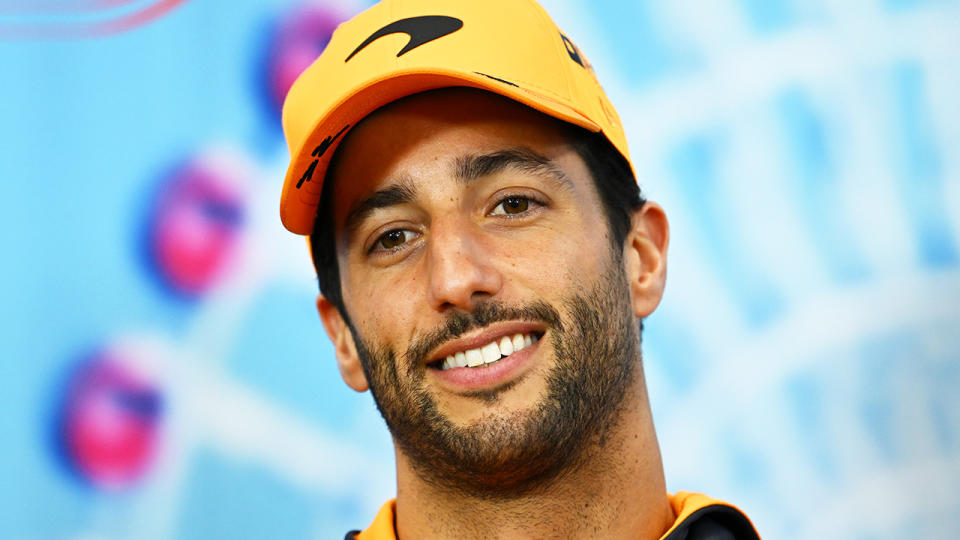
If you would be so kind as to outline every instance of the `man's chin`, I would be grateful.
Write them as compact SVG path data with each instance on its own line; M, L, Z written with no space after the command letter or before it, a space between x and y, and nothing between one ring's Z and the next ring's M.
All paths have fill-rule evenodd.
M545 488L558 472L568 467L575 454L565 453L551 456L553 445L549 438L542 437L537 427L542 421L542 408L536 405L519 409L491 408L462 422L446 419L445 428L431 433L431 441L424 438L400 441L395 437L401 450L421 479L439 488L478 497L512 498L528 494L533 490ZM438 452L431 456L423 452L431 447Z

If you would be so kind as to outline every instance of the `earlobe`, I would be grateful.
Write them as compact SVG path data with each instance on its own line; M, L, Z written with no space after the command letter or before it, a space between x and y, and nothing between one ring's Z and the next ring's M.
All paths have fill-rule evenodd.
M666 258L669 239L669 227L664 211L658 204L648 201L639 209L634 212L631 221L631 228L624 243L624 262L626 274L629 280L632 303L635 316L639 318L645 317L652 313L659 303L663 294L666 276Z
M348 386L358 392L365 392L369 387L367 380L363 371L351 330L337 308L321 294L317 298L317 308L327 334L333 343L341 376Z

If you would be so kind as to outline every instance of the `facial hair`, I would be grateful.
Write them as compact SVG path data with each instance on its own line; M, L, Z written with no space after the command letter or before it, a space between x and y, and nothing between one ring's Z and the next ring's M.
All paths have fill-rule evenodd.
M494 302L479 303L472 312L453 312L439 329L414 341L400 357L391 349L374 345L353 329L358 352L372 395L395 441L421 479L438 488L484 498L512 498L546 487L563 474L579 467L588 446L601 444L619 417L620 410L640 362L638 329L629 301L629 289L619 265L613 264L584 295L572 295L561 302L563 318L558 310L542 301L520 306L507 306ZM454 424L439 411L436 402L424 385L426 353L474 328L505 320L535 321L545 324L555 356L555 364L547 376L547 394L531 409L504 414L488 415L465 426ZM496 400L496 394L510 388L506 385L491 393L476 396L488 402Z

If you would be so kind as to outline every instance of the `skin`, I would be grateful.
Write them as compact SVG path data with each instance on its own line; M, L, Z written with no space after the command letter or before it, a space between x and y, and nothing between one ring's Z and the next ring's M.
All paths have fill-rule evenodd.
M651 314L661 299L665 280L668 225L662 209L651 201L635 212L618 258L611 251L604 212L587 168L552 119L499 96L473 90L454 89L415 96L379 110L354 128L338 151L338 165L332 174L335 235L344 305L358 334L398 352L442 325L452 311L471 312L479 303L493 301L514 305L540 301L556 306L615 265L622 272L627 306L637 320ZM442 486L424 480L402 450L397 447L397 528L400 538L552 538L556 537L659 538L675 519L666 496L661 459L649 407L642 369L635 370L615 423L600 437L591 439L578 466L540 490L513 498L454 496ZM493 417L509 418L532 410L545 394L547 376L555 360L549 339L542 339L536 352L493 400L480 400L447 383L427 367L422 381L442 414L456 425L468 426ZM544 156L567 179L562 183L547 175L508 168L466 183L454 177L454 162L462 157L519 148ZM357 392L369 389L352 331L338 311L321 294L316 305L333 344L344 381ZM374 192L402 183L416 194L408 201L375 210L348 227L348 213ZM508 196L528 198L522 212L508 214L502 200Z

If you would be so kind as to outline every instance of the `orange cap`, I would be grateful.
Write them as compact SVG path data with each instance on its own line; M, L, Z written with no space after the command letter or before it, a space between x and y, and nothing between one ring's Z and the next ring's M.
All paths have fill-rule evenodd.
M475 87L503 95L553 117L604 135L630 163L625 134L618 116L603 91L587 59L538 4L531 0L496 0L449 2L434 0L384 0L339 26L322 54L296 80L285 99L282 116L284 132L291 156L282 192L280 209L282 224L292 232L303 235L311 234L326 171L331 157L349 129L378 108L402 97L437 88L460 86Z

